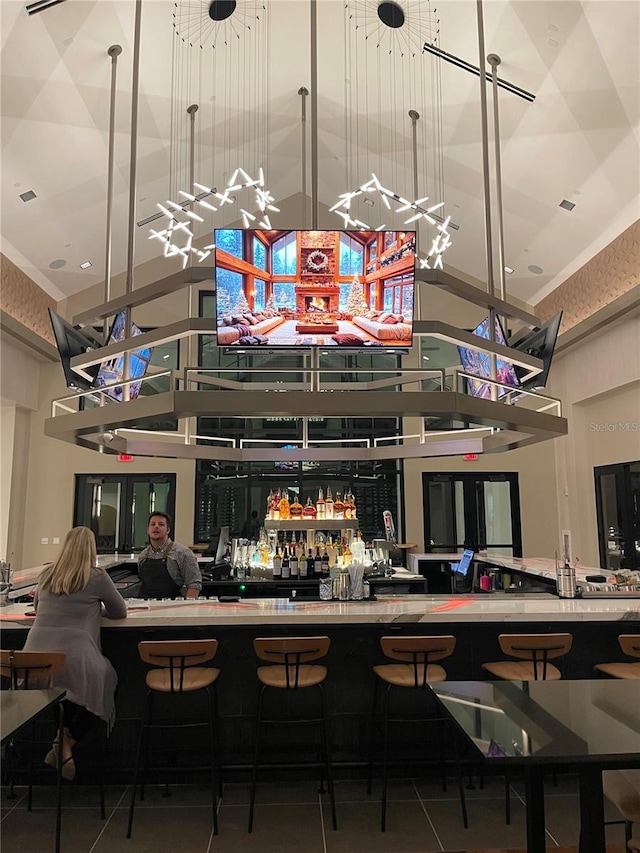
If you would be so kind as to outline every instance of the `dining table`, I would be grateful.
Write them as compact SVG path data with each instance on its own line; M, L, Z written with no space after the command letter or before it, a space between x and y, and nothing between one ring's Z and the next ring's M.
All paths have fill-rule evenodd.
M587 679L583 680L529 681L446 681L431 686L439 704L454 722L470 746L471 753L487 765L522 768L525 781L526 835L528 853L545 853L544 773L552 771L576 773L579 781L580 821L579 853L606 853L602 772L607 769L640 767L640 681L615 679Z
M0 744L5 745L25 727L46 713L50 709L58 710L58 743L62 743L63 717L63 710L62 701L66 695L66 690L61 688L48 688L44 689L32 689L0 690ZM56 826L54 840L54 847L55 853L60 853L61 837L61 810L62 804L61 765L59 757L57 771Z

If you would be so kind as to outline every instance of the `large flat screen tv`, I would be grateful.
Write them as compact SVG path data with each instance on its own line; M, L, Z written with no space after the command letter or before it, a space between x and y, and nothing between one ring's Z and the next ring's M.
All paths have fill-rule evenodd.
M216 229L214 233L216 294L217 344L224 347L244 347L265 345L270 348L332 346L352 348L373 347L404 349L412 346L416 247L416 234L412 231L341 231Z
M70 361L72 357L83 354L90 350L102 347L104 343L93 329L88 327L80 328L75 327L51 309L49 309L49 315L67 386L76 390L85 391L94 388L100 365L96 364L83 369L90 378L81 375L71 368Z
M509 345L521 352L526 353L542 360L544 365L541 373L521 383L524 390L543 389L546 385L560 327L563 312L561 311L545 323L540 328L533 331L514 343L509 342ZM522 375L526 370L515 365L516 372Z
M122 379L124 366L124 355L120 354L100 364L96 379L95 387L101 387ZM154 349L148 347L131 352L130 359L130 379L137 379L145 375ZM124 340L128 337L132 337L142 334L141 329L132 322L130 335L125 334L125 312L119 312L115 317L107 341L107 345ZM104 390L114 400L120 401L123 399L123 386L114 385ZM129 399L136 399L139 394L141 382L134 382L129 385Z
M490 354L460 346L458 346L459 355L464 372L491 380L491 367ZM496 364L497 372L496 380L506 386L517 388L521 387L513 364L497 356ZM467 379L468 392L473 396L488 399L492 399L491 384L472 379ZM489 317L487 317L473 330L474 334L489 340ZM495 316L495 342L506 346L505 335L499 318ZM508 389L496 386L497 390L497 396L501 397L508 393Z

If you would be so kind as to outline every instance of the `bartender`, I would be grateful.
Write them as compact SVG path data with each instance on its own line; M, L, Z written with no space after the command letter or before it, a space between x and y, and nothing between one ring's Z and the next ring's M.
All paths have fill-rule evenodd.
M138 573L141 583L140 597L147 599L177 598L179 596L186 598L197 598L202 587L202 576L195 555L188 548L169 539L171 528L171 517L164 512L155 512L150 515L148 522L148 530L149 544L140 555L138 559Z

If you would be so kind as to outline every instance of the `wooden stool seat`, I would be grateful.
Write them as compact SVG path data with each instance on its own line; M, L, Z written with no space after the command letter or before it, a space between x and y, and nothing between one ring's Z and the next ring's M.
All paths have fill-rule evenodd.
M594 669L607 675L614 678L629 679L640 679L640 661L636 662L622 662L609 662L595 665ZM618 640L621 649L623 653L630 657L640 658L640 635L619 635Z
M287 683L291 684L297 678L297 688L304 688L316 686L322 683L327 675L327 667L319 665L302 664L298 667L297 674L294 667L287 668L283 665L274 665L257 668L257 677L264 686L280 689L287 689Z
M184 673L182 686L180 692L190 692L203 689L213 684L217 679L221 670L210 667L199 667ZM160 670L150 670L146 675L145 681L149 689L159 692L169 693L177 692L172 684L172 674L170 670L166 669Z
M482 668L487 672L499 679L504 680L518 680L522 681L545 680L560 680L562 677L560 670L551 663L546 663L546 674L542 662L538 662L535 666L537 671L534 671L534 666L533 662L518 661L501 661L482 664Z
M403 688L412 688L416 687L416 673L413 666L409 664L382 664L373 667L373 672L386 683ZM431 684L445 681L447 677L446 672L442 666L435 664L430 664L426 667L425 678L427 683Z

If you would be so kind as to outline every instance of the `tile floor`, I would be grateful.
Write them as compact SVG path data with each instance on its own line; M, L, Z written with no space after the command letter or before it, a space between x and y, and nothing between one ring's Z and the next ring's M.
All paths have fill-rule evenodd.
M130 789L123 785L106 787L107 820L100 820L97 788L75 784L64 785L62 853L270 853L435 853L494 849L515 850L525 848L525 814L520 783L513 783L511 826L504 825L503 782L498 778L486 779L484 789L468 790L469 829L463 829L455 784L444 794L438 781L416 779L398 780L390 784L386 834L380 833L379 787L367 797L365 781L336 782L339 831L332 831L327 796L318 794L315 782L291 784L264 783L259 786L253 834L246 833L248 784L227 784L219 808L219 835L212 838L209 790L203 785L174 785L168 798L163 797L164 787L149 786L144 803L137 803L132 840L125 837ZM41 787L34 789L34 810L27 813L25 789L17 789L18 797L10 801L2 790L1 850L5 853L33 853L53 850L55 818L55 788ZM546 798L548 849L577 845L579 820L576 779L560 776L557 789L549 785ZM614 826L607 829L612 851L623 851L623 827Z

